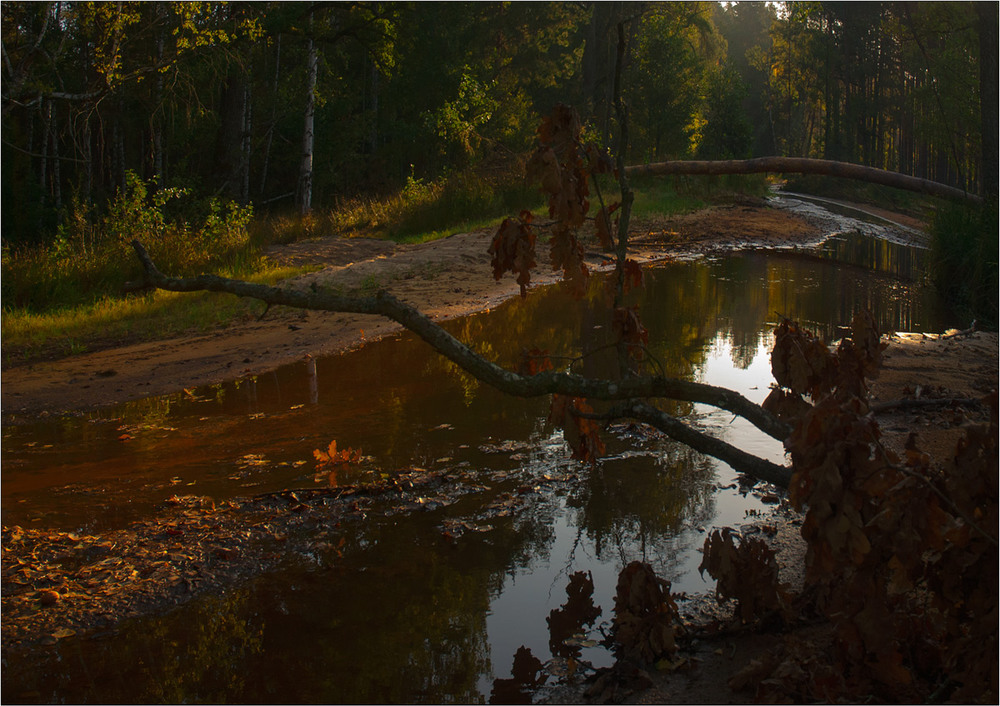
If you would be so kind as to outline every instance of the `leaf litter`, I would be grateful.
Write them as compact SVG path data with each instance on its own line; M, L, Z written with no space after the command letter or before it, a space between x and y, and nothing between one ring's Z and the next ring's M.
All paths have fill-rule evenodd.
M517 472L482 473L470 468L443 467L430 470L418 468L379 476L379 480L351 485L286 489L218 502L205 495L173 494L151 515L124 528L94 533L57 531L13 525L2 527L2 596L4 649L32 649L111 630L123 619L163 613L204 593L222 590L279 567L285 562L301 560L332 562L340 558L344 539L357 532L353 527L373 513L388 517L414 513L445 512L437 528L445 545L462 541L462 536L486 533L525 510L542 485L572 481L576 474L544 474L534 481ZM238 460L241 473L257 471L268 462L262 457L247 455Z

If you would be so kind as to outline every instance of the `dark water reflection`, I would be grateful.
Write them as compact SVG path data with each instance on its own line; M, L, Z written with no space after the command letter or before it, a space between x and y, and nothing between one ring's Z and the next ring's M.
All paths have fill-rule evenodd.
M617 571L633 558L648 560L681 591L705 590L696 568L706 527L738 524L761 503L730 488L732 469L675 444L618 425L608 437L608 458L592 469L568 462L559 433L545 427L548 400L513 400L483 386L410 336L400 336L343 356L301 363L255 379L139 402L77 418L54 419L4 429L3 523L100 532L146 516L174 493L204 493L218 499L313 483L312 451L335 440L373 457L366 470L453 466L490 488L446 509L401 516L373 514L344 530L346 542L335 554L290 558L282 570L220 595L202 597L166 616L134 621L113 637L64 640L41 656L5 655L3 701L152 702L476 702L488 698L494 677L508 677L512 657L522 644L544 661L552 657L545 618L564 601L569 574L582 569L593 572L596 602L609 620ZM649 272L641 305L653 357L666 374L726 385L759 402L768 394L770 325L783 315L799 319L831 341L857 308L871 307L884 330L939 330L953 324L929 288L919 286L919 252L845 236L808 255L748 253L704 261L666 264ZM613 361L599 352L610 336L602 283L595 281L587 297L576 302L557 289L538 291L488 313L448 323L454 333L500 364L511 365L526 343L566 357L597 350L574 369L607 376ZM573 472L579 480L531 494L527 510L453 543L442 542L441 522L470 515L501 493L538 482L546 474ZM698 405L672 403L669 409L749 450L781 461L781 446L726 414ZM599 665L610 660L599 648L583 647L582 657Z

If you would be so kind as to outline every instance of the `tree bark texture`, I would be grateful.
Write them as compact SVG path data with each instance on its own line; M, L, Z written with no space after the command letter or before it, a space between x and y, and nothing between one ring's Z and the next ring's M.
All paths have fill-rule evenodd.
M977 2L976 7L979 19L980 61L980 97L982 150L980 167L982 171L981 184L981 194L986 199L997 200L1000 177L998 170L998 162L1000 123L998 119L998 78L1000 74L998 67L998 6L996 2Z
M316 103L315 96L318 74L318 52L315 40L310 37L308 47L308 73L306 102L304 114L304 126L298 190L298 203L300 215L306 215L311 209L313 174L313 156L315 136L314 130L315 108Z
M708 161L688 160L629 166L625 172L630 175L707 175L769 173L788 173L817 174L864 181L953 200L981 203L982 197L947 185L876 168L830 160L788 157L762 157L753 159Z

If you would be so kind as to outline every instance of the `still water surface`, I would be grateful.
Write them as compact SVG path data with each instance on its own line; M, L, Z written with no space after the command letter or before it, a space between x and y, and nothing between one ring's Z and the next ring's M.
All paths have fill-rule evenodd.
M696 570L706 529L738 525L764 506L754 494L740 494L733 469L667 440L618 424L607 434L608 456L593 468L568 461L561 434L546 425L548 401L512 399L483 386L407 334L338 357L307 361L252 379L124 405L79 417L51 419L3 430L3 523L98 532L149 516L166 497L183 492L224 498L313 484L312 451L331 442L362 449L375 469L454 468L477 490L451 507L409 514L368 515L336 557L293 558L280 570L219 595L201 597L165 616L133 621L117 634L98 639L62 641L43 657L5 656L4 700L99 702L472 702L489 700L493 679L508 677L515 650L525 644L542 662L558 656L559 646L550 644L546 616L566 601L565 586L572 571L592 571L601 624L610 621L617 572L634 558L649 561L678 591L699 592L709 589ZM920 284L921 251L869 236L843 234L810 253L753 252L662 265L649 271L640 305L653 356L666 374L729 387L760 403L768 393L770 331L780 316L794 317L830 341L858 308L872 308L883 330L937 331L954 324L930 288ZM555 286L447 325L457 336L501 364L512 365L525 344L568 356L590 353L574 370L606 376L614 363L601 350L610 334L599 277L587 297L576 302ZM673 402L667 409L749 451L782 462L782 446L731 415L700 405ZM497 495L532 487L525 510L447 544L442 539L443 520L472 516ZM612 661L602 648L582 646L581 657L599 667ZM569 482L546 484L551 477L572 478Z

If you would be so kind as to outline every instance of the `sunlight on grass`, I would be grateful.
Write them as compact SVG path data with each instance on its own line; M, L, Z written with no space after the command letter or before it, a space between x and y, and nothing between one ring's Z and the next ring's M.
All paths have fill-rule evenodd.
M142 183L135 179L132 192L123 197L141 223L117 222L109 218L97 224L78 217L76 225L66 228L50 247L3 252L4 306L2 326L4 362L8 364L40 357L71 355L123 343L159 339L193 331L206 331L260 315L264 305L217 293L179 294L158 291L141 295L120 295L123 283L140 275L125 232L157 232L159 240L148 243L157 266L171 275L191 275L207 271L250 281L273 283L320 267L278 268L263 255L269 245L334 236L380 238L408 244L423 243L459 233L494 227L504 218L526 209L547 216L544 198L536 186L527 184L522 169L509 168L485 175L466 170L431 182L410 178L402 189L386 196L341 198L328 210L317 210L303 217L296 214L253 216L251 210L213 204L202 227L170 222L165 217L166 196L148 205ZM644 176L632 180L635 216L668 215L692 211L737 194L764 195L767 181L755 177L670 179ZM607 176L600 185L605 204L619 200L617 181ZM592 210L598 209L598 196L594 188Z
M2 318L2 333L5 365L46 356L74 355L112 345L165 338L187 332L205 331L259 316L265 307L258 302L217 293L177 293L158 290L149 293L124 297L105 297L93 304L68 307L42 313L35 313L22 309L4 310ZM302 267L272 267L247 277L247 281L268 284L316 270L317 266Z

